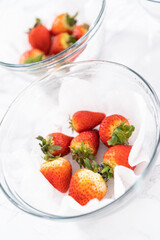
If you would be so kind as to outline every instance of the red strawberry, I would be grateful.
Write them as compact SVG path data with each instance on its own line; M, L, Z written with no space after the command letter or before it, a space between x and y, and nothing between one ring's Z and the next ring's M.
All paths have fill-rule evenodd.
M57 158L50 161L44 162L41 166L40 171L49 182L59 191L63 193L67 192L70 182L72 174L72 167L69 161L64 158Z
M74 159L79 163L80 167L84 166L85 167L84 159L87 158L90 160L93 160L98 150L99 144L99 135L97 130L92 130L88 131L85 131L81 133L72 140L70 146L71 151L73 159Z
M45 26L41 24L41 22L39 18L36 19L36 24L34 26L29 32L28 38L29 42L33 48L37 48L44 52L46 54L48 54L50 48L51 42L51 36L49 31Z
M106 115L103 113L98 112L84 111L79 111L73 114L71 121L70 119L70 124L72 128L76 131L80 133L80 132L92 129L93 128L100 124L105 117Z
M55 156L63 156L67 155L70 151L70 148L69 148L71 140L74 138L69 136L68 136L61 133L52 133L47 136L45 140L43 137L39 136L36 138L42 142L40 145L41 147L41 149L45 155L45 159L51 158Z
M72 175L72 176L69 188L69 195L73 198L80 204L82 205L82 206L87 204L90 200L96 198L99 200L101 200L105 195L107 191L107 187L106 184L101 175L90 170L86 169L81 169L77 171Z
M19 63L22 64L28 63L32 63L35 62L40 61L46 58L45 53L38 49L32 49L27 51L26 51L21 55Z
M128 159L132 146L126 145L116 145L108 149L105 153L103 157L103 163L110 166L114 171L114 167L118 165L121 165L131 169L134 170L135 167L131 167L128 162Z
M71 35L70 35L67 33L63 33L56 35L53 40L51 46L50 51L50 55L55 54L57 54L63 51L72 45L76 42L76 40L75 36Z
M68 13L64 13L59 15L55 18L55 19L52 25L51 30L52 34L55 35L62 33L72 33L73 30L77 21L76 22L77 12L72 18Z
M109 117L104 118L100 125L99 132L100 138L103 143L108 147L110 147L119 144L124 144L128 145L128 139L132 134L135 128L132 124L131 127L127 119L124 117L120 115L114 114L116 115L107 116Z
M88 24L84 24L82 25L76 26L74 29L72 34L76 37L77 41L79 39L84 35L85 35L85 34L88 30L89 29L89 25Z

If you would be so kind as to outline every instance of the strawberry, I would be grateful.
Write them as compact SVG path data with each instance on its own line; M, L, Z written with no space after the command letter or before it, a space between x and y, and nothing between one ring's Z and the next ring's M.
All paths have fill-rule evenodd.
M45 26L41 24L41 22L39 18L37 18L36 21L36 23L32 29L30 29L28 36L29 43L30 43L33 48L37 48L44 52L46 54L48 54L50 48L51 42L51 36L49 31Z
M70 124L73 130L80 133L80 132L92 129L93 128L100 124L105 117L106 115L103 113L98 112L84 111L79 111L75 113L74 114L70 120Z
M116 115L107 116L109 117L104 118L100 125L99 132L100 138L103 143L108 147L110 147L119 144L124 144L128 145L128 139L132 134L135 128L134 126L129 124L128 120L124 117L120 115L114 114Z
M59 191L63 193L67 192L70 182L72 174L72 167L69 161L64 158L59 157L59 158L52 159L48 161L43 163L40 168L40 171L43 175L50 183L51 185Z
M93 160L98 150L99 144L99 135L97 130L92 130L88 131L85 131L81 133L77 136L71 141L70 148L73 159L75 159L81 167L84 166L85 168L84 159L87 158L90 160Z
M107 191L107 187L106 184L101 175L90 170L86 169L80 169L73 174L70 182L69 191L69 196L70 196L76 200L81 206L85 205L92 199L96 198L99 200L101 200L105 195Z
M55 19L52 25L51 30L52 34L55 35L62 33L72 33L73 30L77 21L76 18L78 13L76 13L72 18L68 13L65 13L58 15Z
M82 25L76 26L74 29L72 34L76 37L77 41L79 39L84 35L85 35L89 28L89 25L88 24L84 24Z
M21 64L30 63L37 62L42 60L46 58L45 53L38 49L32 49L27 51L26 51L21 55L19 63Z
M67 33L63 33L56 35L53 40L51 46L50 51L50 55L55 54L57 54L63 51L72 45L76 42L76 40L75 36L71 35L70 35Z
M52 133L47 136L45 140L42 136L39 136L36 138L42 142L40 143L41 149L45 155L45 160L47 160L49 158L54 158L54 156L63 156L67 155L70 151L70 148L69 148L71 140L74 138L69 136L68 136L61 133Z
M121 165L131 169L134 170L135 167L131 167L128 162L128 158L131 150L132 148L132 146L126 145L116 145L108 149L105 153L103 157L103 163L109 166L114 170L114 167L118 165Z

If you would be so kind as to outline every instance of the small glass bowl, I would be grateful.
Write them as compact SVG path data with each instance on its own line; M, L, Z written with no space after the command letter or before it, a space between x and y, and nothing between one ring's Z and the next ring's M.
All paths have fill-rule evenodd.
M56 72L54 71L47 76L32 83L16 98L9 108L1 123L0 132L0 137L1 141L0 148L0 180L1 188L9 200L20 209L28 213L39 217L56 220L57 219L69 219L81 217L92 217L106 215L120 208L128 202L141 188L141 184L145 182L145 178L149 175L151 168L155 162L158 150L160 137L159 101L152 87L137 73L123 65L116 63L104 61L83 61L85 62L73 63L60 67ZM142 96L147 108L149 121L153 124L145 128L144 137L145 141L142 142L142 147L146 147L149 160L148 164L136 182L122 195L108 204L93 211L83 214L68 215L64 214L58 215L48 211L40 207L32 200L32 196L37 194L31 182L31 184L28 190L29 195L29 199L25 198L21 193L20 188L27 170L32 171L32 167L39 172L40 165L31 160L31 154L35 145L38 146L36 138L38 134L48 133L48 129L52 130L52 125L54 121L59 124L58 116L55 114L60 107L60 100L59 96L62 85L72 81L77 87L84 84L84 80L93 87L101 99L105 99L107 92L112 90L121 91L132 91ZM90 100L91 105L96 105L94 95ZM68 97L72 95L72 89L69 89L66 93ZM83 105L85 105L86 92L81 92L84 99ZM72 102L63 102L68 106ZM41 192L41 182L38 181ZM30 180L34 182L35 178ZM136 108L134 113L137 114ZM78 80L79 85L76 84ZM40 158L38 153L38 159Z
M45 1L39 0L32 2L27 0L23 1L17 0L15 5L15 0L9 1L2 0L0 3L0 16L1 21L0 28L1 33L0 44L0 50L1 54L0 59L0 66L10 70L21 72L41 72L54 67L58 67L64 64L69 63L75 60L88 60L97 59L100 52L101 46L103 46L103 29L101 25L103 21L105 10L106 0L90 0L86 1L62 0L57 1L55 0L50 1L50 0ZM78 25L85 23L90 25L89 31L71 46L62 52L54 56L50 57L38 62L27 64L19 64L20 55L25 51L31 49L31 47L28 42L27 33L28 29L33 26L37 17L41 19L43 24L50 29L53 21L56 16L67 11L71 16L78 12L77 21Z

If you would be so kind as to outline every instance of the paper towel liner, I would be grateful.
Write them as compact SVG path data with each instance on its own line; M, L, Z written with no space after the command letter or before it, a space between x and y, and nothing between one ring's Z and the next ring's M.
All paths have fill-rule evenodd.
M27 164L22 167L23 175L23 179L19 184L19 188L20 196L27 202L33 206L41 210L52 214L56 214L62 216L69 216L86 213L100 208L106 205L123 194L138 178L146 166L149 160L143 148L144 135L145 131L145 120L147 109L147 107L142 97L133 91L120 92L114 91L107 92L105 98L101 99L93 85L84 80L75 79L71 79L62 83L59 93L59 106L48 114L55 120L50 124L48 120L48 126L45 125L46 129L42 129L44 136L55 131L61 131L65 134L72 135L71 129L68 128L68 116L79 110L85 110L105 112L107 116L113 114L120 114L129 119L129 122L135 126L135 131L129 140L129 143L133 145L129 158L129 162L131 166L137 166L134 171L122 166L116 166L115 169L114 179L109 180L107 184L108 186L108 190L106 196L100 201L96 199L91 200L87 205L83 206L76 202L72 197L68 196L68 193L63 194L56 190L42 175L39 170L40 166L43 161L41 158L42 153L41 152L37 140L33 140L33 149L31 153L27 152L25 149L19 150L24 153L16 152L12 155L14 161L18 161L17 159L21 156L25 157ZM107 149L101 142L96 158L97 162L102 162L103 155ZM72 163L73 172L79 169L78 165L72 158L70 154L65 157ZM33 136L38 136L38 132L41 128L42 122L38 122ZM74 132L74 136L78 135ZM13 172L16 176L16 171Z

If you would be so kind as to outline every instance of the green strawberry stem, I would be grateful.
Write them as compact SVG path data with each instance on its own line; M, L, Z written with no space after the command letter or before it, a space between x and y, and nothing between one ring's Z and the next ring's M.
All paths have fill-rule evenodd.
M42 24L40 18L36 18L36 22L34 26L35 27L41 24Z
M55 156L51 153L54 151L57 151L62 149L62 147L57 145L55 145L52 143L53 137L52 135L49 135L48 140L47 140L41 136L38 136L36 139L42 142L40 143L39 144L43 153L45 154L44 159L44 160L49 161L56 159L61 156L59 155Z
M31 29L30 27L27 33L28 35L30 31L34 28L42 24L40 18L36 18L36 21L33 27Z
M77 161L77 162L80 166L81 168L84 167L85 167L84 159L86 158L90 160L94 160L95 159L95 155L91 153L94 151L86 145L85 145L83 141L82 140L79 148L70 147L72 155L72 158Z
M76 16L77 18L78 13L78 11L72 18L67 12L66 17L66 21L68 25L72 27L73 26L77 23Z
M84 167L90 170L91 170L96 173L99 173L106 182L111 178L113 177L113 168L108 165L107 165L104 163L103 163L99 165L99 163L95 161L94 160L91 165L91 161L87 158L85 158L84 161Z
M120 145L122 144L129 145L128 140L128 139L132 134L135 129L136 128L132 125L125 125L125 124L127 120L124 121L115 129L113 134L112 135L111 139L107 141L108 145L112 145L112 146L120 144Z

